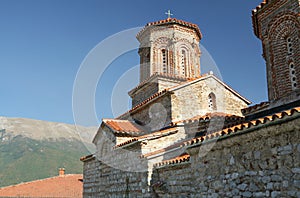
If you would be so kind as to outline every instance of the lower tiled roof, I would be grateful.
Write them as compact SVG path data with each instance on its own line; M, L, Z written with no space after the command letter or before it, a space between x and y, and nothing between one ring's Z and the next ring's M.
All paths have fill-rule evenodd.
M153 152L142 155L141 157L147 157L154 156L159 154L162 155L167 152L176 149L180 149L186 147L186 148L196 146L214 140L216 140L221 137L229 137L232 135L242 134L244 132L248 129L255 129L255 127L264 127L268 125L269 124L276 124L276 121L282 121L282 122L287 119L293 119L300 118L300 107L296 107L289 110L284 111L282 112L272 114L274 115L267 116L238 124L221 130L204 136L202 136L185 141L180 142L165 148L154 151ZM166 165L164 164L166 163L170 163L170 161L166 161L162 164L159 163L154 166L159 167Z
M223 129L223 130L200 137L192 139L183 143L184 146L189 146L193 145L200 144L203 142L221 137L228 136L233 134L237 134L242 131L248 129L260 126L264 126L272 123L279 120L283 120L284 118L293 117L291 116L300 117L300 107L298 107L278 113L272 114L274 115L267 116L253 120L246 122L227 128Z
M80 158L80 161L84 162L90 160L95 159L95 157L92 153L91 155L84 156Z
M168 129L162 130L156 132L145 135L130 139L130 140L123 142L115 146L114 145L114 149L123 147L124 146L137 142L145 140L155 139L170 135L178 132L177 128L172 128Z
M269 106L270 103L268 102L263 102L258 104L242 109L242 113L245 114L247 114L252 113L256 111L261 110Z
M126 120L112 119L103 119L103 123L104 123L111 129L116 133L125 134L136 134L136 135L145 133L146 131L144 127L138 124L133 121Z
M153 166L156 168L158 168L171 165L176 165L181 164L185 162L189 162L190 158L190 155L186 153L183 153L183 154L175 158L168 160L163 161L158 163Z
M67 174L69 175L58 176L50 178L39 180L23 183L6 187L0 188L0 197L21 197L40 198L45 197L50 198L48 197L55 198L61 197L68 198L82 198L83 188L82 180L83 176L80 174Z

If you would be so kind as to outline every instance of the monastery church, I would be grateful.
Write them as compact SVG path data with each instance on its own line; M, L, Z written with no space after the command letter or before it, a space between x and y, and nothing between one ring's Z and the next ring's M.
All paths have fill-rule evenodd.
M164 20L148 23L136 36L140 44L139 52L140 62L140 83L128 93L132 100L132 108L115 119L103 119L93 141L96 146L96 153L82 158L84 179L84 197L300 197L300 57L300 0L264 0L252 13L254 34L262 41L264 59L266 63L269 101L248 107L251 102L216 77L213 73L203 74L200 66L201 51L199 47L202 37L201 31L196 24L169 17Z

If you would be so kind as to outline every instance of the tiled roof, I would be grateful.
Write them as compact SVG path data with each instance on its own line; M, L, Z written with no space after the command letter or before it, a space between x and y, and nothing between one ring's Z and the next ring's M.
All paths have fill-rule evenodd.
M140 156L144 158L148 157L153 156L160 154L162 154L169 151L184 148L182 147L187 147L199 145L211 140L216 139L222 137L227 137L244 132L244 130L251 129L255 127L263 127L269 124L277 123L275 122L278 121L282 121L286 118L296 117L299 118L300 116L300 107L298 107L278 113L272 114L274 115L267 116L257 119L251 121L245 122L228 127L216 132L203 136L191 139L187 141L183 141L167 147L162 149L157 150Z
M252 11L252 19L254 32L257 37L260 37L260 32L258 31L260 31L258 27L258 21L257 16L256 18L258 12L262 9L270 2L272 1L270 0L264 0L263 2L254 9ZM275 0L274 1L275 3Z
M166 94L167 93L171 93L167 91L169 90L167 89L165 89L161 91L154 94L134 107L128 111L121 115L116 118L121 118L123 116L131 113L147 104L155 99L156 99Z
M163 130L162 130L149 134L145 135L135 138L133 138L127 141L121 143L113 147L116 149L116 148L120 148L124 146L129 145L132 143L134 143L145 140L155 139L166 136L177 133L178 131L178 129L176 128L171 128Z
M183 154L175 158L168 160L163 161L153 165L155 166L153 167L158 168L163 167L171 165L176 165L181 164L185 162L189 162L190 156L189 154L185 153L183 153Z
M91 155L84 156L80 158L80 162L81 160L82 162L90 160L95 159L95 155L91 154Z
M82 197L83 187L82 180L83 176L80 174L67 174L69 175L58 176L50 178L39 180L23 183L16 185L0 188L0 197L28 197L32 198L37 197L41 198L44 197L49 197L53 198L57 197L72 198L77 198Z
M188 22L174 18L168 18L166 19L154 22L147 23L145 27L137 34L137 37L142 34L145 29L150 26L157 26L168 25L175 24L190 28L194 29L196 32L200 40L202 39L202 34L198 26L198 25Z
M126 115L130 114L131 113L158 98L168 93L173 93L173 91L177 90L192 83L196 82L199 80L204 80L207 78L211 77L221 84L227 89L229 90L244 101L248 104L251 104L251 102L242 96L237 92L220 80L215 76L212 74L204 74L197 78L193 78L187 79L187 81L180 83L180 84L167 89L165 89L161 91L154 94L131 109L123 114L117 117L119 119Z
M244 114L248 114L256 111L261 110L269 106L270 103L268 102L263 102L259 104L258 104L242 109L242 113Z
M143 81L129 92L130 95L142 87L154 78L157 77L162 77L169 78L180 81L184 81L189 80L189 79L182 77L169 74L157 73L157 72L155 73Z
M144 154L139 157L143 158L147 158L152 156L159 155L163 153L174 149L178 149L184 146L183 145L182 143L185 141L181 141L181 142L176 143L165 148L164 148L157 150Z
M119 134L128 134L137 135L141 134L145 132L145 129L140 125L132 121L127 120L109 119L103 119L103 123L104 123L111 129L116 133Z
M252 128L257 127L264 126L268 124L271 124L276 121L285 119L286 118L294 116L296 117L300 117L300 107L298 107L278 113L272 114L274 115L267 116L247 122L236 125L208 135L197 138L194 138L190 140L183 143L184 146L188 146L197 145L207 141L221 137L229 136L231 135L238 134L243 131Z
M255 9L252 10L252 14L253 14L260 10L271 1L269 0L264 0L261 4L260 2L260 6L259 4Z

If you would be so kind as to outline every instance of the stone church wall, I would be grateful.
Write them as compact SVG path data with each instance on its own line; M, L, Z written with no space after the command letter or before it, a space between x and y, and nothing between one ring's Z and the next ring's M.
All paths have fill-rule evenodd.
M142 87L144 88L139 89L132 98L132 107L134 107L145 100L153 95L159 91L158 84L155 82L148 82L147 84Z
M227 89L213 78L208 78L206 79L187 86L183 88L176 90L172 96L172 106L173 110L172 119L174 121L189 119L195 116L200 115L204 115L205 113L213 111L208 108L208 97L210 93L214 93L217 97L216 98L216 104L217 108L216 111L225 113L238 115L242 116L240 109L247 107L247 104Z
M83 167L84 175L84 189L83 196L86 198L90 198L109 197L113 198L126 197L140 197L147 192L147 174L145 171L144 173L128 172L112 168L96 159L94 159L84 163L84 169Z
M86 198L92 198L107 197L111 198L128 197L142 197L146 196L149 192L148 177L148 161L140 158L141 152L141 144L136 144L123 149L117 149L113 150L109 153L99 153L99 158L97 158L97 152L94 157L88 160L84 161L83 172L84 178L84 189L83 196Z
M158 197L300 197L300 118L280 124L265 127L243 134L220 140L215 145L206 155L199 157L199 147L188 150L191 156L189 163L163 167L155 169L152 183L161 182L165 184L154 190Z
M153 102L146 105L140 109L135 112L132 113L131 116L134 119L138 121L143 121L143 124L147 127L152 131L157 130L169 125L171 121L171 100L170 95L167 94L158 99Z

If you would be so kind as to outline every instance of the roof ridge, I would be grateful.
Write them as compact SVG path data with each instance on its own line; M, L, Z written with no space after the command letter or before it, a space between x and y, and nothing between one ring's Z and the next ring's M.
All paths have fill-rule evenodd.
M164 148L160 149L141 155L142 159L143 158L151 156L174 149L179 148L190 146L194 146L195 144L199 144L205 141L220 137L220 136L224 136L232 134L245 129L249 129L252 126L257 126L257 125L275 121L275 120L284 118L286 116L291 116L295 114L296 113L300 113L300 105L299 107L295 107L291 109L283 111L284 112L275 113L272 115L266 116L248 121L241 123L236 124L236 125L225 128L219 131L215 132L202 136L179 142Z
M295 108L272 114L273 115L266 116L259 118L254 119L246 122L235 125L207 135L196 138L192 138L192 139L183 143L184 146L188 146L200 143L207 140L213 139L217 137L228 135L232 134L230 133L235 133L241 130L248 129L252 126L256 126L260 124L264 124L268 122L272 122L278 119L282 119L286 116L291 116L295 114L295 112L300 113L300 107L295 107Z
M172 165L180 164L184 162L188 162L190 159L190 155L186 153L184 153L174 158L167 160L161 161L163 162L159 162L153 165L155 166L153 167L157 168L165 166Z
M190 22L186 22L186 21L175 18L166 18L168 19L164 19L157 21L147 23L137 35L137 37L141 35L142 33L147 27L160 25L169 24L175 23L176 24L192 28L195 30L200 40L203 38L202 34L198 25Z
M263 2L262 2L252 10L252 15L253 15L259 11L264 8L264 6L268 4L270 1L268 0L263 0Z
M168 93L169 89L167 88L163 90L154 94L138 104L129 110L122 114L117 117L117 119L121 119L119 118L121 117L138 109L143 106L149 102L150 102L155 99L167 93Z
M110 121L123 122L128 122L135 123L138 124L134 121L126 120L114 118L103 118L102 121Z
M176 80L184 82L188 81L193 78L187 78L179 76L168 74L160 73L156 72L144 80L131 90L129 91L129 95L130 94L136 91L143 86L152 80L154 79L152 78L158 77L162 77L169 78L173 80ZM193 79L195 79L194 77Z
M113 147L114 149L122 147L131 143L136 142L142 139L147 138L158 138L173 134L178 132L178 131L177 127L173 127L175 128L170 128L162 130L156 131L155 132L144 135L138 137L132 138L126 141L122 142L118 144ZM156 135L161 135L159 136L154 136Z
M269 101L265 101L251 106L249 106L241 110L243 114L246 113L250 113L256 110L258 110L266 107L269 106L270 102Z

